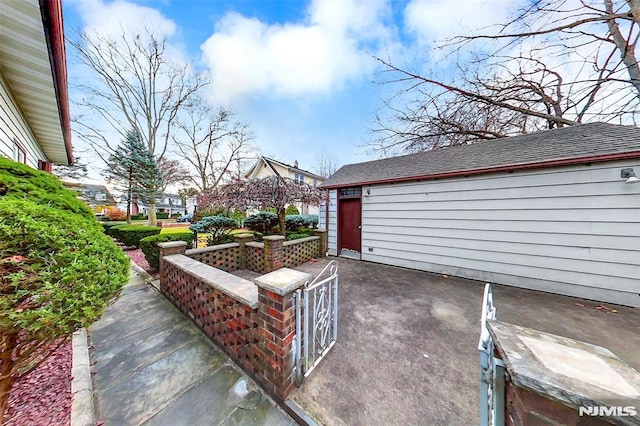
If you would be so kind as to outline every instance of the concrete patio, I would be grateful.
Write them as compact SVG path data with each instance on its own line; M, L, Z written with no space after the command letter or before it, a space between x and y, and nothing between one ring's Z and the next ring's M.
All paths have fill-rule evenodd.
M338 342L303 385L291 397L322 423L358 425L384 424L477 424L479 420L478 409L478 343L483 283L411 270L339 258L339 333ZM640 310L494 284L494 299L499 320L607 347L634 368L640 369ZM315 274L331 259L322 259L315 263L308 263L296 268Z

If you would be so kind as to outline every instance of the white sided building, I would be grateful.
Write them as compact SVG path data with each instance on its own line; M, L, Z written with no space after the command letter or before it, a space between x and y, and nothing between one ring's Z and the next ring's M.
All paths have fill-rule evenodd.
M329 253L368 261L632 306L640 306L640 181L640 133L640 128L601 123L591 123L536 133L344 166L323 183L329 201L321 208L320 228L328 230Z

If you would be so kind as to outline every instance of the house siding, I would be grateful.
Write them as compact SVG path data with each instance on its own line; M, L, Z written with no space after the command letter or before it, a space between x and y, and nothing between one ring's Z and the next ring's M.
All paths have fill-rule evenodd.
M362 260L370 261L474 279L640 307L640 215L640 184L626 185L620 177L620 169L628 167L640 168L640 163L625 161L587 166L573 166L542 170L405 183L368 186L370 194L362 197ZM329 225L329 247L337 234Z
M13 159L14 140L21 144L26 151L26 160L28 165L34 168L38 168L38 160L47 161L47 157L41 149L23 115L18 107L0 70L0 155Z

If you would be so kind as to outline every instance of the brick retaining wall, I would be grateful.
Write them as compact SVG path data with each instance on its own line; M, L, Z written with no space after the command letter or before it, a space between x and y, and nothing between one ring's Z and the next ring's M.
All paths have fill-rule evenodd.
M305 238L284 242L283 246L283 266L286 267L297 266L321 255L320 248L320 237L315 236L311 237Z
M186 243L179 241L158 244L161 252L160 290L216 344L220 347L246 371L250 374L274 397L284 400L295 386L292 351L295 334L295 309L293 301L294 292L311 278L309 274L283 268L257 278L255 284L203 263L194 258L185 256ZM282 251L282 239L273 239L279 243ZM226 247L223 251L239 247Z
M228 244L218 245L209 247L187 250L185 254L189 257L198 261L227 272L229 272L240 269L240 262L241 252L239 243L230 243Z

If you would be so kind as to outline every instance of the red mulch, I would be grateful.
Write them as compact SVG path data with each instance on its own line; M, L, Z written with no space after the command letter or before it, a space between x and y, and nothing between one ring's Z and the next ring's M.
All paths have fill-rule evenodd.
M70 338L35 370L17 380L12 387L5 416L6 425L20 426L25 425L33 426L48 425L70 425L72 399L71 390L72 345Z
M63 426L70 425L72 399L71 390L72 346L70 339L54 352L51 356L32 372L16 381L11 390L4 422L8 426L33 426L50 425ZM158 271L150 267L140 249L123 251L137 264L154 277L158 277Z
M152 277L157 278L158 276L158 271L150 267L141 249L136 249L134 250L126 250L125 253L139 266L152 276Z

